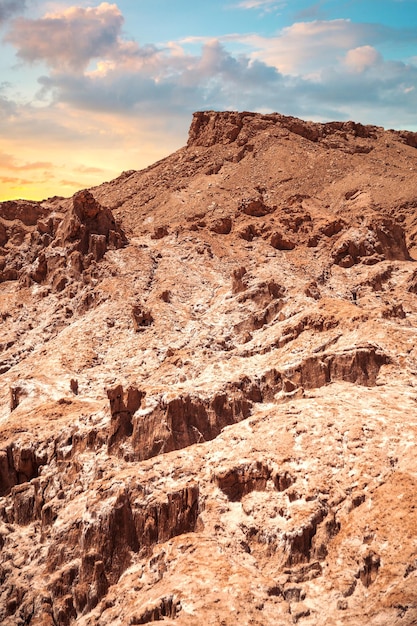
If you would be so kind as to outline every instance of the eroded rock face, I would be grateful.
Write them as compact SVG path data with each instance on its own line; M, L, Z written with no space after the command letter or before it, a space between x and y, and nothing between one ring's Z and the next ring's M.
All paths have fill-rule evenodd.
M355 264L361 262L367 265L372 265L384 260L411 260L406 244L404 232L400 225L387 218L380 220L373 220L361 229L350 229L336 242L333 254L334 262L343 267L350 267Z
M85 255L91 253L96 260L100 259L108 248L116 249L122 247L126 242L124 234L116 224L111 211L107 208L101 206L89 191L85 190L74 195L72 211L66 216L57 232L57 245L63 246L67 243L76 242L73 248Z
M294 386L301 386L307 389L320 387L331 382L343 380L361 385L371 386L375 385L381 366L390 362L389 357L376 347L372 346L360 346L337 353L325 353L321 355L308 357L300 365L285 372L286 376Z
M106 508L97 520L70 527L72 558L71 568L67 564L67 556L50 550L47 557L47 570L54 574L48 589L53 605L60 605L64 599L72 608L73 615L60 616L69 623L79 614L90 611L108 591L109 586L117 582L122 574L131 564L135 554L148 555L153 544L165 542L172 537L194 531L199 510L199 494L197 485L167 494L167 500L143 502L143 494L136 491L131 492L123 490L106 502ZM94 503L89 507L94 511Z
M308 122L289 116L284 116L276 113L263 115L246 112L239 113L231 111L218 114L212 111L194 113L189 133L188 146L209 146L221 143L232 143L237 140L240 144L250 136L277 126L294 134L313 142L323 141L333 147L340 147L336 142L349 136L353 138L375 138L380 128L373 126L366 126L353 122L333 122L322 124ZM409 133L403 137L412 146L415 142L415 133ZM359 148L358 152L362 152Z
M217 436L225 426L239 421L250 415L250 402L238 394L220 393L208 401L197 397L188 396L175 398L166 403L162 401L156 409L147 414L141 415L135 422L132 441L134 452L134 457L139 460L153 456L160 453L183 448L193 444L210 440Z
M38 476L38 471L40 467L46 463L46 456L44 450L39 450L30 442L25 443L17 440L0 451L0 494L3 495L9 492L14 485L24 484Z
M417 135L349 122L318 124L276 114L199 112L193 117L187 147L142 172L125 172L117 179L68 199L56 197L40 203L16 202L0 204L0 622L7 626L73 624L84 626L142 624L158 621L187 626L197 624L329 624L417 624L415 543L417 471L415 453L417 282L415 266L417 234Z
M29 286L32 282L51 285L54 291L62 291L72 280L78 280L91 263L100 261L108 249L117 249L126 245L126 236L116 223L110 210L100 205L88 190L77 192L70 208L61 213L61 207L52 212L37 204L29 205L25 202L3 203L0 209L0 217L3 221L0 236L5 254L1 262L2 268L0 279L4 281L19 279L24 285ZM21 236L17 235L16 228L21 228ZM7 222L12 222L13 226L9 228Z
M120 385L115 388L106 391L110 402L110 407L112 419L108 443L109 451L113 450L117 445L127 437L132 436L133 428L132 418L134 414L139 408L145 393L140 391L131 386L126 392L123 392L123 387Z

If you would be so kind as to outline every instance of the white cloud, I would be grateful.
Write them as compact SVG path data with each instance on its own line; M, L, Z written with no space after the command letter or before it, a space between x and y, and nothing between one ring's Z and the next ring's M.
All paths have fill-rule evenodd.
M360 73L371 67L381 63L382 61L382 57L376 49L369 45L365 45L349 50L346 55L344 61L345 64L350 71Z
M122 15L116 4L111 4L104 2L96 7L91 8L71 7L61 12L51 13L40 19L19 18L15 20L5 40L16 47L18 56L26 62L43 61L53 68L65 68L73 70L80 70L86 68L92 59L96 59L111 54L118 50L121 44L119 38L124 20Z
M261 89L270 89L271 84L277 85L281 78L276 69L242 55L234 56L216 39L204 43L199 54L191 55L179 50L177 46L170 46L140 59L135 55L131 58L127 57L116 63L100 64L95 71L83 74L56 73L40 78L43 98L52 92L55 102L64 102L83 109L92 110L148 113L170 115L174 112L189 116L193 110L207 106L218 108L240 108L244 98L249 98L253 105Z
M318 20L307 22L299 22L283 29L276 36L268 37L262 37L258 35L250 35L242 39L255 50L251 56L277 68L280 72L288 74L307 74L320 68L333 65L339 56L345 53L345 51L360 45L370 30L369 25L353 24L350 20L340 19L330 21Z
M166 119L181 118L185 129L193 111L202 108L274 111L318 119L355 119L362 122L393 126L409 126L415 123L417 68L400 62L385 61L372 46L359 46L347 49L327 65L316 65L317 72L312 71L284 74L266 62L253 56L231 53L219 40L210 40L203 44L200 51L192 55L177 45L150 52L148 57L127 56L120 61L105 64L93 72L76 75L56 72L40 79L44 94L53 94L56 108L61 102L72 109L121 115L160 116Z

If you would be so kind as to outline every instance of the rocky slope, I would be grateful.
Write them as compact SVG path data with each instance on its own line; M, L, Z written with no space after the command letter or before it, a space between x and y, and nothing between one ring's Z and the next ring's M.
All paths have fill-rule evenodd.
M7 202L0 204L0 378L0 623L7 625L133 625L162 621L166 624L339 625L409 625L417 623L417 462L415 452L417 429L417 134L348 123L314 124L279 114L196 112L186 147L144 171L124 172L118 179L67 199L56 197L43 202Z

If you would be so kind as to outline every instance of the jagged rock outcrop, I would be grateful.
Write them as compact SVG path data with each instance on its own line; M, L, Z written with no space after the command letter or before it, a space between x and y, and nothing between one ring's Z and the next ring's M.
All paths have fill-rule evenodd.
M123 392L123 387L120 385L115 388L106 391L110 401L110 407L112 419L108 443L109 452L111 451L118 445L128 437L132 435L133 429L132 419L134 414L139 408L145 393L140 391L131 386L126 392Z
M230 384L209 398L203 398L196 395L188 395L165 399L149 399L149 407L145 406L138 412L145 394L133 388L124 393L120 385L112 390L108 390L112 419L108 449L130 461L141 461L163 453L188 447L193 444L209 441L217 437L224 427L244 420L252 414L253 402L259 402L276 397L281 392L318 388L336 381L345 381L368 386L375 385L380 368L391 361L377 346L366 345L345 350L338 353L324 352L307 358L282 372L273 370L257 377L259 382L245 378L235 383Z
M384 130L379 127L373 126L366 126L351 121L347 122L332 122L323 124L307 122L294 117L281 115L276 113L261 115L250 112L225 112L219 115L211 111L194 113L189 133L188 145L210 146L225 143L232 143L237 140L240 144L247 141L249 137L274 126L300 136L313 142L323 141L334 147L339 147L336 140L350 138L375 138L378 131ZM415 142L415 133L408 133L401 136L411 145Z
M115 249L122 247L126 243L126 239L122 231L116 224L111 211L107 208L100 205L89 191L85 190L74 195L72 210L65 217L57 230L56 237L56 246L63 246L71 244L70 251L80 251L83 255L92 254L95 261L100 260L108 248Z
M72 206L64 212L61 207L54 211L49 210L37 204L2 203L0 212L3 228L3 249L4 255L0 260L1 271L0 280L19 280L29 286L32 281L39 284L49 283L54 291L62 291L69 282L80 277L92 262L100 261L108 249L118 249L125 245L127 241L123 232L116 223L110 210L100 205L88 190L77 192L72 201ZM21 230L22 236L17 238L16 224ZM14 225L12 229L7 228L8 221Z
M274 625L356 624L407 626L417 623L415 532L417 523L415 442L417 287L417 134L348 122L315 123L275 114L206 111L194 114L187 146L142 172L127 171L117 179L68 199L57 197L38 203L21 201L0 203L0 622L6 626L103 625L145 624L154 621L190 626L196 623Z
M46 463L46 455L44 450L38 449L30 442L22 442L17 439L12 443L0 450L0 495L7 494L14 485L24 484L38 476L39 468Z
M367 265L372 265L383 260L411 260L406 244L404 231L400 225L387 218L381 219L375 219L361 228L352 228L346 231L338 240L335 245L333 253L334 262L343 267L350 267L356 263L361 262Z

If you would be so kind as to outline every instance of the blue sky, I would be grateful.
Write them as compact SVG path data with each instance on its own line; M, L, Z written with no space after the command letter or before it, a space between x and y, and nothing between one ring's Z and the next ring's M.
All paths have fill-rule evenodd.
M184 0L120 0L116 2L95 2L91 0L0 0L0 200L17 197L43 198L49 195L69 195L78 189L110 179L126 169L141 169L185 144L193 111L202 109L272 111L318 121L351 119L392 128L417 129L417 0L233 0L204 2Z

